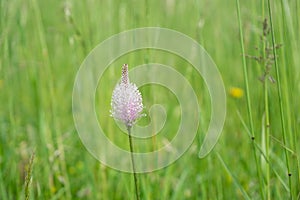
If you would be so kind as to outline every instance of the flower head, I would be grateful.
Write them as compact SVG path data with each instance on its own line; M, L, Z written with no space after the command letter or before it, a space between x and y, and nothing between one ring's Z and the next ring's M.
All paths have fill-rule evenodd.
M235 87L231 87L229 91L229 93L233 98L237 98L238 99L243 97L244 92L241 88Z
M124 123L127 127L132 127L135 122L135 121L143 115L141 113L143 109L142 98L142 97L136 85L132 83L130 83L128 75L128 66L129 65L125 64L122 67L122 73L121 82L117 84L114 90L112 95L111 106L111 116L120 121Z

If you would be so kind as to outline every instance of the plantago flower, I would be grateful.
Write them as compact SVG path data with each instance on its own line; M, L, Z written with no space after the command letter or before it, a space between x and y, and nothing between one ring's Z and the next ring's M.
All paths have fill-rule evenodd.
M122 71L121 82L117 84L114 90L112 95L111 106L111 116L118 120L122 122L126 125L128 132L130 148L132 166L133 170L135 187L136 195L136 200L140 200L138 181L137 174L136 174L134 158L133 152L133 143L131 133L131 128L137 119L143 115L141 113L143 109L142 98L141 94L138 89L136 85L132 83L130 83L128 75L128 65L124 64L122 67Z
M130 83L128 75L128 66L129 65L125 64L122 67L122 73L121 82L117 84L114 90L112 95L111 106L111 116L120 121L124 123L127 127L127 128L131 128L137 119L141 117L142 115L141 113L143 109L142 98L141 94L138 89L136 85L132 83Z

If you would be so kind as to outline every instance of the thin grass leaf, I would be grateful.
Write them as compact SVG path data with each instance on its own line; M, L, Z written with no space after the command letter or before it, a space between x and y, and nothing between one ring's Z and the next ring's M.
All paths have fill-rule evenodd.
M247 193L243 187L239 182L235 175L233 174L224 161L218 153L217 152L217 156L223 166L227 172L232 178L233 179L235 184L239 189L243 195L244 198L248 200L250 200L251 199L249 195Z
M189 173L188 171L184 171L177 182L176 186L177 187L173 188L173 192L174 192L171 199L173 200L180 199L180 196L183 192L182 187L183 189L184 183L185 183Z

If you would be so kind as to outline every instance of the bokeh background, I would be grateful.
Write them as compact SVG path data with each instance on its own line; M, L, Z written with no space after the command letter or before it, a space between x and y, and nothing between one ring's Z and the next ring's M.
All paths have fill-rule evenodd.
M124 149L128 149L128 143L126 138L109 115L111 93L120 75L120 68L123 63L129 63L130 68L147 63L155 62L172 66L187 78L197 93L201 115L201 120L196 140L186 153L177 161L169 167L155 172L139 175L142 199L300 199L299 176L300 82L300 44L299 35L300 29L299 0L271 0L269 8L267 0L257 1L232 1L189 0L185 1L173 0L89 0L85 1L65 0L0 0L0 199L134 199L133 175L113 170L100 163L85 149L76 131L72 115L72 91L76 73L84 59L95 46L114 34L133 28L152 26L168 28L184 33L200 43L207 51L215 62L223 78L227 94L227 116L222 135L213 152L203 159L198 159L198 152L203 140L210 118L210 97L204 82L189 63L177 56L163 51L146 49L129 53L114 61L105 73L96 92L96 111L98 118L109 138ZM172 139L180 121L180 108L175 96L165 88L154 85L148 85L140 88L144 99L145 113L149 114L147 108L156 103L163 105L168 116L165 126L157 136L147 140L134 140L137 151L147 151L161 147ZM149 115L139 121L140 125L147 124L150 120ZM270 21L270 10L273 16ZM276 52L276 63L274 58Z

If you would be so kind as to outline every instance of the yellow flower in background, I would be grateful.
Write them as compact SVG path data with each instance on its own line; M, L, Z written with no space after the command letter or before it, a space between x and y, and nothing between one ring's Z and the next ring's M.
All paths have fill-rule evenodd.
M244 93L243 89L236 87L231 87L229 91L230 96L234 97L232 98L237 98L238 99L243 97Z

